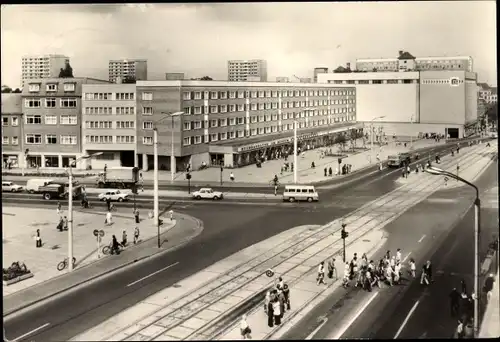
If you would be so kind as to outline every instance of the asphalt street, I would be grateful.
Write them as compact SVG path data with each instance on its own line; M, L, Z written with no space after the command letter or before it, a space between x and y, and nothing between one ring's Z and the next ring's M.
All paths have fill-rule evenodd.
M290 331L283 337L290 339L304 339L308 337L316 339L356 339L360 338L375 339L411 338L451 338L457 325L457 318L451 317L449 294L454 286L460 289L460 280L465 279L469 293L473 290L473 272L474 248L473 229L474 209L471 205L474 198L474 191L466 186L437 192L401 216L386 227L389 237L386 245L382 247L375 259L377 261L388 249L394 254L397 248L401 248L406 270L409 258L415 258L418 271L426 260L432 261L435 282L428 287L423 287L418 280L413 280L404 272L405 279L401 284L391 288L386 287L369 292L354 288L340 289L309 313ZM484 257L493 236L498 233L498 210L485 205L481 211L482 238L481 245L481 256ZM497 186L497 165L492 164L476 183L481 192ZM348 258L352 258L353 251L347 251Z
M376 173L363 180L359 180L341 188L321 191L322 201L316 204L303 203L299 204L265 205L234 205L229 202L221 202L215 211L213 203L197 202L179 207L178 211L195 217L203 221L205 229L200 235L185 246L156 258L132 266L105 278L95 281L88 286L55 298L46 305L7 318L4 323L8 339L12 339L25 335L24 339L32 341L66 340L92 327L132 305L198 271L240 250L293 227L306 224L323 224L333 220L386 193L395 188L394 180L401 175L399 170L385 170L380 173ZM151 276L129 288L125 285L147 276ZM161 269L178 262L179 264L155 275L151 275Z

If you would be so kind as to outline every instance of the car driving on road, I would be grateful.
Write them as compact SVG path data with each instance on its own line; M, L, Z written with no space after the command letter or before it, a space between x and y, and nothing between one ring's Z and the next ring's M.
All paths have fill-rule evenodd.
M390 167L394 167L398 168L404 166L406 162L407 163L411 163L411 157L409 153L398 153L400 154L388 156L388 160L387 165Z
M119 190L110 190L105 192L98 195L98 197L100 201L104 201L108 199L111 201L116 201L121 202L130 200L129 199L129 195L128 193L124 193Z
M7 181L3 181L2 184L2 192L21 192L23 189L23 187L12 182Z
M219 200L223 199L223 195L222 192L216 191L210 188L202 188L197 191L193 192L192 196L193 198L198 200L203 199L208 199Z

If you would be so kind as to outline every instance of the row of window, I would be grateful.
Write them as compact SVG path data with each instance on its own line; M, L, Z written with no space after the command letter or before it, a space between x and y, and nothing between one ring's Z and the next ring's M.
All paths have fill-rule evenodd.
M339 84L405 84L418 83L418 80L414 79L390 79L386 80L329 80L328 83Z
M125 136L119 135L121 136L103 135L86 135L85 138L85 143L90 144L103 144L124 143L135 143L135 136Z
M87 100L135 100L135 93L114 93L108 92L110 93L86 93L82 96ZM115 96L112 95L114 94Z
M188 146L194 144L198 144L230 139L240 138L279 132L293 130L293 124L285 124L281 126L276 126L255 128L248 130L240 130L228 132L214 133L208 135L208 139L201 135L197 136L185 137L183 140L183 146ZM350 116L348 117L343 117L313 121L312 121L307 124L304 122L298 122L298 128L316 127L320 126L349 121L354 121L356 116ZM153 137L143 137L143 145L153 145Z
M78 116L74 115L61 115L59 120L59 124L64 125L78 125ZM42 115L25 115L25 124L38 125L42 124ZM44 124L49 125L58 125L58 115L44 115Z
M422 84L450 84L450 79L428 79L426 80L422 80ZM458 84L459 83L464 83L464 80L454 79L454 83Z
M17 117L12 117L10 118L11 126L18 126L19 124L19 118ZM9 124L9 118L8 116L4 116L3 118L2 116L2 126L8 126Z
M76 145L77 143L77 136L75 135L60 135L59 138L59 143L63 145ZM42 144L42 134L26 134L25 139L26 144ZM57 135L55 134L46 134L45 137L45 144L57 144Z
M75 98L63 98L59 99L59 106L62 108L76 108L77 106L77 99ZM40 108L42 103L41 99L37 98L29 98L25 99L24 104L26 108ZM52 108L56 107L57 102L55 98L49 98L45 99L45 107L48 108Z
M2 136L2 145L19 145L19 140L17 136L10 137L6 136Z
M329 96L339 96L354 95L354 90L333 90L322 89L318 90L280 90L252 91L242 91L244 90L236 91L183 91L183 100L223 99L263 98L293 97L303 97L310 96L308 97ZM142 100L152 100L152 93L143 92Z
M135 113L135 107L86 107L83 110L84 113L88 115L110 115L114 114L121 115L134 115Z
M76 84L74 83L65 83L64 82L63 87L64 92L74 92L76 88ZM41 88L41 84L39 83L30 83L28 88L30 93L31 92L39 92ZM58 84L49 83L47 84L46 85L46 91L49 92L56 92L58 89Z
M110 129L114 128L119 129L134 129L135 127L135 121L116 121L114 125L113 126L113 121L86 121L84 126L88 129Z

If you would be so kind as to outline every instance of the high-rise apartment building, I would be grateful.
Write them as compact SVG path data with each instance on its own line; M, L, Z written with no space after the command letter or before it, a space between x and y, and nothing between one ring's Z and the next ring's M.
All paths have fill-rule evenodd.
M316 67L318 68L314 68L314 83L317 83L318 81L318 74L324 73L328 73L329 69L325 67Z
M25 80L30 79L57 78L59 75L61 68L64 68L66 63L69 63L69 57L62 55L52 54L47 55L38 55L26 56L22 57L22 67L21 86L24 87Z
M109 60L109 82L116 82L117 78L124 79L128 78L132 78L136 80L147 80L147 60L143 59L125 59L121 60Z
M255 81L257 77L261 82L267 82L267 62L264 60L229 60L228 63L228 81Z

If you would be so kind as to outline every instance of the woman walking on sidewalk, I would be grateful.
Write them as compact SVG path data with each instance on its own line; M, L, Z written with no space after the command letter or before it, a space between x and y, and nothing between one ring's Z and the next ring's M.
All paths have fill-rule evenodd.
M326 283L324 280L325 271L324 270L324 263L323 261L319 264L318 268L317 285L323 284L327 284Z
M243 339L251 339L251 330L247 322L247 316L245 315L243 315L241 319L240 326L240 331Z

